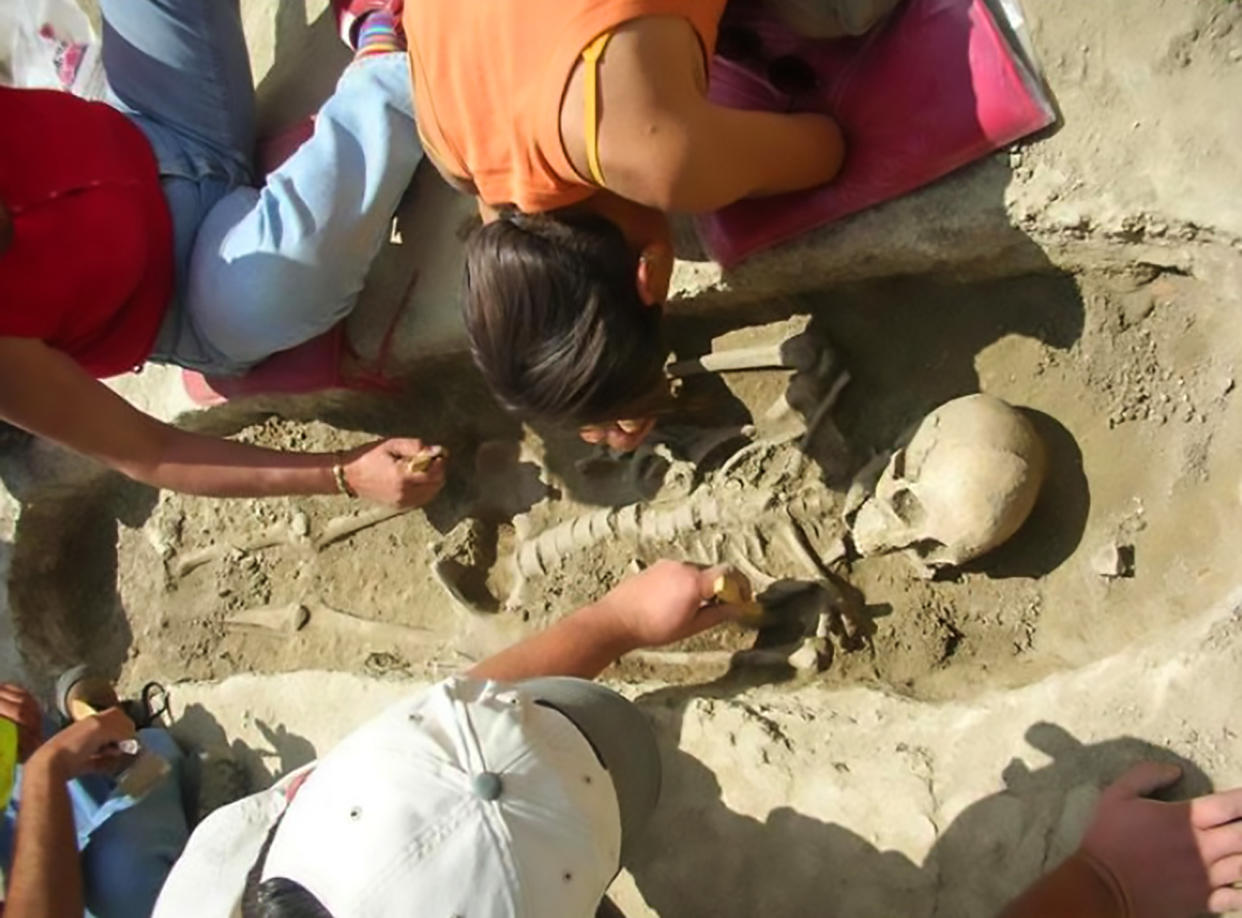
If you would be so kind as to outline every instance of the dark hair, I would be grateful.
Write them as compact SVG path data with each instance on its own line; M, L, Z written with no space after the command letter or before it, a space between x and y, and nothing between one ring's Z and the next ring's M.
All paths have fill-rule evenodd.
M283 813L269 831L261 847L255 862L247 874L241 905L242 918L332 918L331 914L313 894L297 882L283 877L274 877L261 882L262 872L275 835L283 819Z
M652 414L653 403L659 401L667 348L660 332L661 309L647 306L639 296L636 281L637 259L617 225L603 217L585 213L527 215L508 209L498 219L475 230L466 247L464 317L474 359L494 394L511 410L526 416L582 424Z

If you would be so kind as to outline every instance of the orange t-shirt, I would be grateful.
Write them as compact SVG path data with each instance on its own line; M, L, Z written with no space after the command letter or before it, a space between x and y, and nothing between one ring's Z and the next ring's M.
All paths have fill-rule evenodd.
M473 183L483 201L492 206L511 204L530 214L572 205L590 196L597 188L577 175L560 139L560 110L565 88L577 60L590 41L630 20L648 16L682 16L694 27L708 56L713 52L725 0L405 0L404 25L408 40L419 134L425 148L443 170Z

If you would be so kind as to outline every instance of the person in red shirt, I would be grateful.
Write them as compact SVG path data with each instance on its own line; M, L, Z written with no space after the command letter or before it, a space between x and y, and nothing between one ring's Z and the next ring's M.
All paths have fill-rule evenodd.
M358 55L319 114L314 135L258 188L254 177L254 93L237 0L102 0L104 64L110 87L106 102L92 102L51 90L0 89L0 419L86 454L149 485L195 494L235 497L338 492L401 506L422 506L443 485L443 451L410 438L377 441L344 453L317 454L276 451L176 429L138 411L98 381L156 360L218 375L241 374L271 354L296 346L335 326L352 308L422 154L416 141L408 73L396 30L397 0L334 0L335 11Z

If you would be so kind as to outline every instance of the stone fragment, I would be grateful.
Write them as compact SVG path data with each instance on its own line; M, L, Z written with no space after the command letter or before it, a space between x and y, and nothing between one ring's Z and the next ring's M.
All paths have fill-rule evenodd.
M1090 562L1092 570L1100 576L1110 579L1125 577L1132 577L1134 573L1134 549L1132 545L1109 542L1097 549Z

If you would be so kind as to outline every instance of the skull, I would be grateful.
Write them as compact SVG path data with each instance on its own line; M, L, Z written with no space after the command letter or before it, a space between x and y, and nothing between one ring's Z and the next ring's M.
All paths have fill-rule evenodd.
M924 418L895 450L875 485L874 493L861 504L851 526L856 549L864 556L899 550L908 550L927 572L957 566L1000 545L1019 529L1032 509L1044 477L1046 463L1044 447L1029 421L1016 409L993 396L976 394L949 401Z

